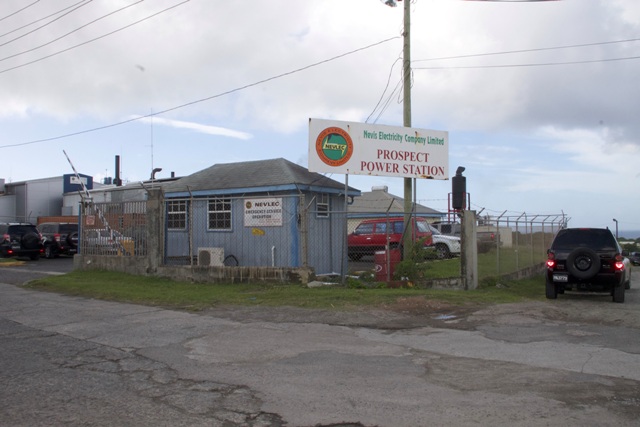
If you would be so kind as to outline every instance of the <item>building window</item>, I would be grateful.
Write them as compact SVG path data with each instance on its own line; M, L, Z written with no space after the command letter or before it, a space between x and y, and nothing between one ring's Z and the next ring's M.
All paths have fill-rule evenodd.
M319 194L316 199L316 208L317 214L316 214L318 218L329 218L329 194Z
M214 199L210 199L208 203L208 224L210 230L231 230L231 199L216 198Z
M186 229L186 219L187 209L186 211L187 201L169 201L167 207L167 219L168 229Z

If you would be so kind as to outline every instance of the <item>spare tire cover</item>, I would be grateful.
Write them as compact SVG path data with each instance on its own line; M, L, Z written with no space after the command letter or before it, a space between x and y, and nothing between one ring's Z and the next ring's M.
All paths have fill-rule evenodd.
M68 245L74 248L77 246L78 238L78 234L77 232L73 232L73 233L68 234L66 240Z
M33 232L29 232L23 236L21 240L22 246L25 249L38 249L39 247L40 242L40 238L37 234Z
M593 250L589 248L577 248L568 255L566 262L568 271L575 277L579 279L589 279L595 276L600 271L601 265L601 261L599 255Z

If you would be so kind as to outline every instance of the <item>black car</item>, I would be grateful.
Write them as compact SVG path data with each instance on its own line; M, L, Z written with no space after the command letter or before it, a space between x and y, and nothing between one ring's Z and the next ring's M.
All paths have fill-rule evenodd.
M37 260L45 250L42 242L42 238L39 231L35 225L28 223L0 223L0 256L7 258L10 257L21 257L26 256L33 260Z
M38 226L43 238L45 258L53 258L62 255L72 255L77 253L78 241L78 223L69 223L49 222L39 224Z
M583 228L570 228L559 230L548 252L546 283L546 297L550 299L556 299L558 294L562 294L566 291L579 291L606 292L611 294L614 302L624 303L624 293L630 286L630 272L631 264L628 258L624 257L620 246L609 229Z

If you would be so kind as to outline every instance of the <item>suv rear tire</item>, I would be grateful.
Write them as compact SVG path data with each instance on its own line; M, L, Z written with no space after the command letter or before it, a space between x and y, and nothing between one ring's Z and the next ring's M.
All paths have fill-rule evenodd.
M624 283L623 285L617 286L615 287L613 291L613 302L618 303L624 303L625 287Z
M548 280L546 280L546 298L549 299L557 299L558 291L558 289L556 285Z
M54 258L55 257L52 245L45 245L45 249L44 252L45 258L50 259Z

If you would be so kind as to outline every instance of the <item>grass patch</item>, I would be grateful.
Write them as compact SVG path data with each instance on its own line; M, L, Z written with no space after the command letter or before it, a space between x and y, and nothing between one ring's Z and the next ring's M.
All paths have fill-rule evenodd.
M340 286L312 288L297 284L271 283L229 284L203 284L105 271L74 271L64 275L48 277L32 281L24 287L34 289L90 298L197 311L211 307L231 305L252 306L288 306L305 308L351 310L392 304L400 298L411 296L423 296L428 299L442 301L457 305L505 303L544 299L544 279L540 278L498 284L495 280L485 279L477 290L472 291L393 288L353 288Z

